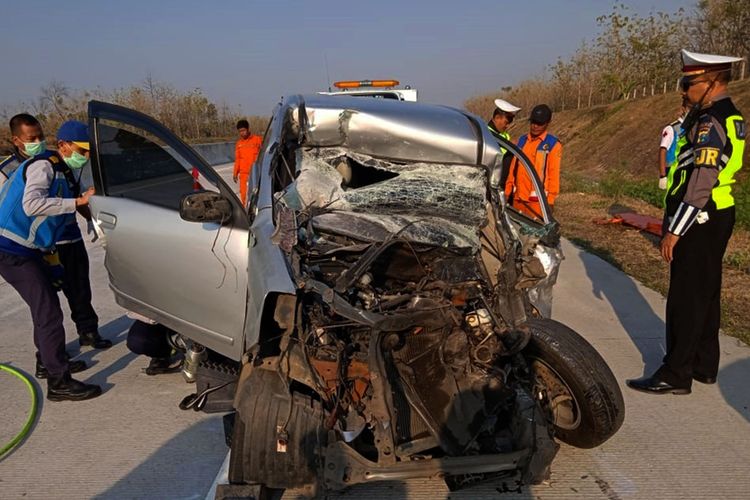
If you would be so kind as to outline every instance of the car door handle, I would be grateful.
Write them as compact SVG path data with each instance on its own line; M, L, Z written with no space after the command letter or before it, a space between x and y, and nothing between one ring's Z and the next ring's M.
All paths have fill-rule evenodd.
M109 229L114 229L116 225L117 220L117 216L104 212L99 212L97 215L97 221L102 228Z

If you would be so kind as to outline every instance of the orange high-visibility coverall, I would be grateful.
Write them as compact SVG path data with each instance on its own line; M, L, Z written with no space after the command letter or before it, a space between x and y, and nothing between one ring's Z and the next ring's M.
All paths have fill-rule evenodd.
M538 137L534 138L527 134L522 150L531 161L539 177L543 183L549 205L553 207L560 190L560 170L562 151L562 143L558 140L550 150L540 149L548 134L546 132ZM505 187L506 198L510 199L512 193L512 206L518 210L533 217L542 218L541 208L531 180L524 167L514 158L510 165L510 170Z
M240 139L236 142L235 151L235 160L234 164L233 177L238 179L241 200L244 206L246 200L249 176L252 170L253 165L259 153L262 143L262 137L258 135L251 135L244 139Z

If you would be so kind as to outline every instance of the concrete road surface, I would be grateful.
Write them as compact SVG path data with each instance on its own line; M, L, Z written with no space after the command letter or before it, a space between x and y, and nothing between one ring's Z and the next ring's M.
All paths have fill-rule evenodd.
M0 462L0 499L160 498L204 499L227 454L220 416L178 410L177 403L194 388L184 383L179 374L151 377L142 372L148 361L129 352L124 343L130 321L113 300L103 265L104 250L95 244L90 246L92 284L103 336L116 343L109 351L78 350L72 323L66 320L70 351L93 366L80 375L81 379L103 385L105 393L97 399L76 403L42 401L39 421L24 444ZM692 396L651 396L624 389L627 414L622 430L601 448L580 451L563 445L555 461L551 481L521 491L500 493L501 485L493 483L450 494L439 480L356 487L330 498L498 499L667 499L748 498L750 453L750 350L732 338L722 337L722 365L717 386L694 385ZM600 351L620 381L655 369L663 353L663 298L597 258L564 242L565 258L556 290L554 317L577 330ZM10 286L0 280L0 361L33 373L34 359L29 310ZM0 371L0 444L5 443L22 425L30 401L21 383ZM231 168L223 167L222 175L231 176ZM42 396L47 385L42 381L38 390ZM288 492L284 498L297 498L295 492Z

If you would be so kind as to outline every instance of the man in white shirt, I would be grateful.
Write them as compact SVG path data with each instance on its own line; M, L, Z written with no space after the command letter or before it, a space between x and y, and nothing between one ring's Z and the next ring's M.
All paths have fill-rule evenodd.
M682 133L682 123L689 108L683 103L680 109L680 114L677 119L666 126L662 131L659 152L659 189L664 190L667 188L667 177L669 169L674 165L676 158L677 145L679 137Z

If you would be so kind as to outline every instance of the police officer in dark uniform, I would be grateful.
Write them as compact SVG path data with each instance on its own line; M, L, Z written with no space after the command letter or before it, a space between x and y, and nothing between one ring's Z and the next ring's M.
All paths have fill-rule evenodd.
M77 222L76 213L66 215L66 223L55 245L62 267L62 287L71 311L71 318L76 326L80 345L103 349L111 347L112 342L101 337L98 332L98 317L92 305L92 295L90 283L88 254ZM31 115L25 113L14 116L10 122L11 133L15 152L9 159L3 162L2 173L9 176L22 162L46 151L46 143L41 126L37 119ZM84 162L80 167L69 168L66 180L74 197L81 195L80 178ZM89 228L89 233L94 233L89 206L79 206L76 211L86 218ZM47 373L42 362L38 361L36 371L37 378L46 378ZM80 127L80 122L68 121L65 127ZM81 162L81 158L71 156L68 160ZM63 135L77 132L62 130ZM84 130L78 130L78 134L88 133ZM86 143L84 149L89 149Z
M489 130L495 138L502 138L511 143L511 137L507 129L514 119L516 114L522 109L502 99L494 99L495 108L492 117L487 124ZM505 155L506 151L501 145L501 152Z
M727 86L730 79L732 63L742 59L731 57L693 53L682 50L683 76L681 86L683 95L692 108L683 122L684 135L679 142L676 165L669 174L661 254L670 265L670 283L666 312L666 338L667 352L662 365L654 375L626 381L629 387L648 393L661 394L690 394L693 380L707 384L715 384L719 365L719 338L722 259L734 226L735 212L732 190L735 175L741 167L746 135L746 123L727 93Z
M0 191L0 276L17 291L30 308L34 330L34 342L39 353L39 360L45 368L48 382L47 399L54 401L91 399L100 395L102 391L98 385L86 384L71 378L71 372L86 368L83 362L69 363L65 350L65 335L62 312L54 283L60 276L62 269L53 250L67 223L67 215L75 214L77 207L88 205L89 198L93 193L93 188L76 197L70 189L68 178L72 170L83 166L88 157L88 135L85 124L66 122L58 131L58 153L44 151L21 163ZM34 151L34 143L41 143L43 136L40 129L35 140L23 145L26 151ZM12 135L18 137L19 130L15 128Z
M488 130L498 141L503 159L503 163L501 173L500 186L505 186L509 174L509 170L513 155L508 153L505 147L500 143L500 138L512 143L510 134L507 130L510 125L521 108L514 105L502 99L494 99L495 108L492 117L487 124Z

